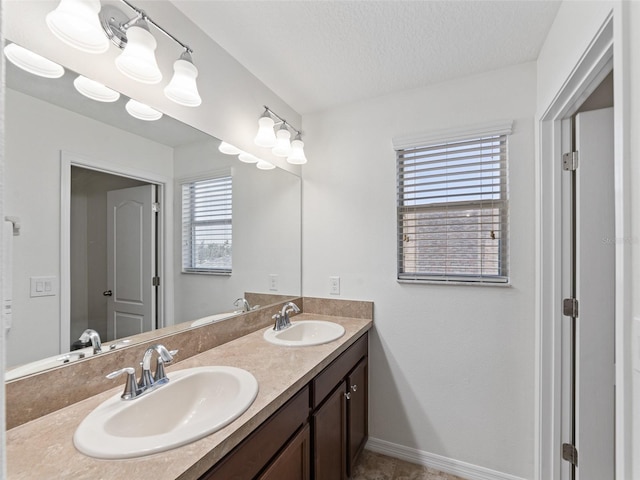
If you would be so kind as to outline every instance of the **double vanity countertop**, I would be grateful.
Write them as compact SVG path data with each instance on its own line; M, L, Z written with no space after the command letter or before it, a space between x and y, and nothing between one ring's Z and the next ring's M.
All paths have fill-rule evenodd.
M372 327L372 319L365 319L304 313L291 318L295 321L317 319L340 323L345 329L345 334L337 340L323 345L303 347L286 347L271 344L263 339L264 328L167 367L168 372L199 366L222 365L241 368L251 372L258 381L259 387L256 399L246 412L230 424L213 434L184 446L156 454L127 460L99 460L81 454L73 445L73 435L80 422L94 409L108 398L120 394L124 384L9 430L6 436L7 475L9 480L54 478L85 479L103 479L140 478L193 480L198 478L230 451L360 337Z

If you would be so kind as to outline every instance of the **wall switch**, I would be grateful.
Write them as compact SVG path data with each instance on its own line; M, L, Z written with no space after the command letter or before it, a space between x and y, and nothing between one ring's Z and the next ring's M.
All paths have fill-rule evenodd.
M53 276L40 276L36 277L30 277L30 297L55 296L58 294L58 284L57 277Z
M278 289L278 275L276 274L269 274L268 276L269 286L269 290L272 291L277 291Z
M338 276L331 276L333 277L329 277L330 284L329 293L332 295L340 295L340 277Z

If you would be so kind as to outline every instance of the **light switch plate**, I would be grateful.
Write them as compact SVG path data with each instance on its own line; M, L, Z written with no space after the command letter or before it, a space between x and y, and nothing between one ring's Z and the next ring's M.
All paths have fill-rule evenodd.
M53 276L38 276L36 277L30 277L30 297L56 296L58 293L58 282L57 277Z

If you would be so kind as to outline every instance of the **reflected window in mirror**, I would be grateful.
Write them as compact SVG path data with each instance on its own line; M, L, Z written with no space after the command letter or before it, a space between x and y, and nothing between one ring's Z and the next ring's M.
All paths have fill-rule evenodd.
M230 274L232 270L232 177L229 171L210 178L188 181L181 184L182 196L182 272L187 273L197 273Z

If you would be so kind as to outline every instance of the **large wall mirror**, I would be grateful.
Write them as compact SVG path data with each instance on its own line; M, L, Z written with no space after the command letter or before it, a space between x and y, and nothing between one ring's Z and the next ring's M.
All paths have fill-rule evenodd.
M233 318L244 306L243 302L233 305L236 299L246 297L253 308L301 294L301 178L283 169L262 170L217 150L221 141L166 116L152 122L135 119L125 112L125 96L112 103L95 102L79 94L72 86L77 74L67 69L62 78L47 79L31 75L7 62L5 112L6 125L4 212L18 224L11 235L12 323L6 334L6 364L14 379L23 364L44 368L56 367L77 358L67 353L86 328L97 330L105 343L135 341L137 332L152 329L162 335L167 329L194 328L208 319ZM182 184L226 174L232 178L231 274L183 273ZM134 192L151 199L150 211L156 222L150 235L134 233L132 237L117 236L108 225L116 225L119 233L125 229L107 213L114 211L113 192ZM116 289L135 293L149 287L155 294L148 306L153 317L142 322L138 313L129 314L135 321L128 323L114 313L113 301L129 299ZM131 252L138 252L152 263L151 274L144 276L150 287L139 285L141 266ZM109 253L116 251L121 255L115 260Z

